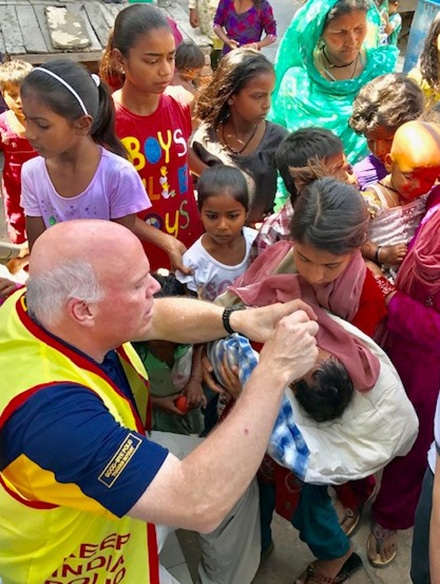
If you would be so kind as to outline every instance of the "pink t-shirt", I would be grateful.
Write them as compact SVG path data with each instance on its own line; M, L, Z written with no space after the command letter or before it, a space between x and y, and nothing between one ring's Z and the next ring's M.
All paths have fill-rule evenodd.
M22 169L22 190L21 203L25 211L25 215L31 217L42 217L46 227L62 222L75 219L101 219L105 220L116 219L145 210L151 206L149 198L137 173L129 162L117 155L102 148L101 160L91 181L83 192L73 197L62 197L57 193L49 176L44 158L40 157L35 158L25 163Z

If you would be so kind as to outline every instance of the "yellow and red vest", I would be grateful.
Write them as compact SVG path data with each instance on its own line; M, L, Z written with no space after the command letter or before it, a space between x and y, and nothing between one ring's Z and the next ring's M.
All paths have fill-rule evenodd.
M159 584L157 546L154 526L128 517L118 518L83 493L77 485L57 482L54 473L40 467L23 454L7 466L0 475L0 573L4 584L153 584ZM147 419L148 381L145 369L130 344L124 344L117 351L136 400L138 411L95 363L53 337L28 317L24 292L20 290L12 295L0 309L0 429L13 412L31 396L49 384L60 382L80 384L95 392L101 399L115 420L125 427L144 434ZM109 487L135 450L139 437L134 433L126 439L100 477Z

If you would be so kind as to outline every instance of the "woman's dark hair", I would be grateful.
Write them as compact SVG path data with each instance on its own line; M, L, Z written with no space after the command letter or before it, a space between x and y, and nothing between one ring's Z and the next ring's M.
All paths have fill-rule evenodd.
M291 387L297 400L312 419L318 422L326 422L334 420L342 416L352 398L354 391L354 387L346 369L342 363L331 358L322 363L312 374L313 383L310 386L304 379L294 382Z
M322 128L304 128L291 133L282 140L277 149L275 155L276 166L290 194L290 199L293 206L299 194L294 181L298 173L298 178L307 183L321 177L318 167L324 168L327 159L343 152L343 142L329 130Z
M394 131L404 123L418 118L423 113L425 100L423 92L418 85L404 74L392 73L377 77L361 88L353 103L353 111L348 123L357 134L374 131L380 127Z
M127 157L126 151L115 132L115 114L114 105L107 86L96 77L96 81L84 67L68 59L60 59L45 64L39 68L34 69L24 80L21 87L21 94L24 98L31 93L37 94L40 100L46 104L53 112L69 120L74 121L85 115L84 111L77 97L59 80L41 69L51 72L59 77L75 91L83 103L86 110L93 120L90 134L95 142L123 157Z
M366 12L372 7L372 3L368 0L338 0L331 10L330 9L326 16L323 27L323 30L325 30L329 23L339 17L357 10Z
M369 215L363 197L355 187L329 177L319 179L304 187L296 203L295 210L290 227L292 239L302 244L306 244L336 255L341 255L355 251L367 240L367 232L369 221Z
M113 28L110 32L105 50L100 65L100 76L114 89L122 87L124 80L124 75L120 67L116 64L112 55L113 49L118 49L123 57L127 57L129 52L139 41L139 37L150 34L153 30L166 29L172 34L172 30L163 12L158 7L141 4L133 4L120 11L115 20Z
M195 116L202 121L215 128L229 117L229 102L230 97L239 93L255 77L263 73L274 73L274 68L271 62L262 54L251 49L242 48L229 52L221 59L210 83L199 92L195 105Z
M201 69L205 64L205 57L201 49L194 43L190 41L184 41L176 48L175 61L176 70L183 72L192 69Z
M424 43L424 47L420 56L420 70L423 79L427 81L430 86L435 89L439 88L438 57L437 39L440 33L440 16L434 19L431 25Z
M197 182L198 201L198 207L201 212L203 204L208 197L213 197L220 196L226 193L232 197L244 207L247 212L249 208L249 198L248 185L244 175L238 168L224 165L217 165L207 169L202 173Z

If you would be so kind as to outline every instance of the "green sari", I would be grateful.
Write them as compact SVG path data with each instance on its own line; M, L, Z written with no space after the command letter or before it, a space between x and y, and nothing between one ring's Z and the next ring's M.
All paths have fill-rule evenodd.
M272 99L272 108L269 116L270 120L282 125L291 131L306 127L317 126L324 127L332 131L342 139L349 162L354 163L368 154L365 138L356 134L347 123L351 115L353 102L361 87L377 76L393 71L397 60L398 50L392 46L377 46L377 42L380 18L377 8L373 5L367 14L368 32L364 45L365 53L365 65L361 74L356 78L342 81L331 81L324 78L316 68L314 61L314 53L321 35L326 15L338 0L309 0L295 15L279 46L275 65L276 85Z

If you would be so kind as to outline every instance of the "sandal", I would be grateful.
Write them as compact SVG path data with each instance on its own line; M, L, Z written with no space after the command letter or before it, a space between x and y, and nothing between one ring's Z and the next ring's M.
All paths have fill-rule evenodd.
M353 552L345 562L336 576L333 578L315 572L316 562L313 562L307 566L306 570L295 580L295 584L341 584L345 581L362 566L362 561L359 555Z
M385 529L377 523L373 523L367 542L367 551L368 559L371 565L377 568L381 568L387 566L395 559L398 550L397 548L398 532L395 530ZM382 560L381 556L381 552L383 553L385 544L387 544L391 551L391 555L386 560Z
M343 516L340 522L340 526L347 536L352 535L355 530L358 526L360 521L361 515L361 510L354 511L350 508L343 508Z

